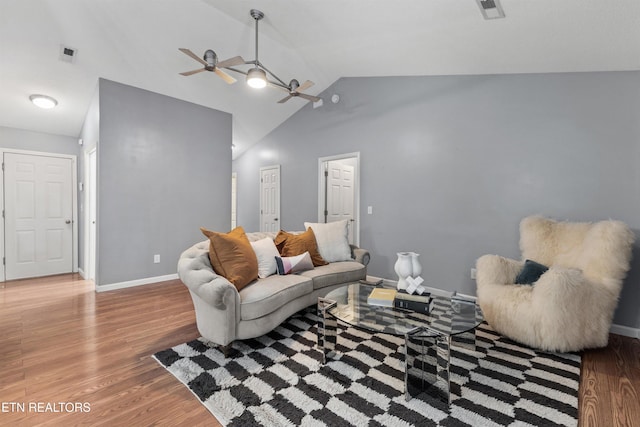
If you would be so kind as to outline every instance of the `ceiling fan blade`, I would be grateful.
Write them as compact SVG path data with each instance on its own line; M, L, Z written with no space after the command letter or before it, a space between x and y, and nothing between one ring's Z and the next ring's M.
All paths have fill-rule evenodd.
M280 103L284 103L286 102L293 97L292 95L288 95L288 96L284 98L277 102Z
M313 102L317 102L322 99L319 97L306 94L302 93L299 93L298 96Z
M225 68L237 65L241 65L245 64L245 63L244 59L240 56L235 56L237 57L230 58L223 61L217 63L217 67Z
M197 61L205 66L209 65L203 59L194 54L191 50L184 48L179 48L179 50Z
M184 76L188 76L205 71L204 67L199 69L185 72L178 73Z
M296 90L298 92L302 92L314 85L314 82L307 80L299 86Z
M231 84L235 83L236 81L237 80L230 75L220 69L216 67L214 71L217 75L223 79L226 83Z

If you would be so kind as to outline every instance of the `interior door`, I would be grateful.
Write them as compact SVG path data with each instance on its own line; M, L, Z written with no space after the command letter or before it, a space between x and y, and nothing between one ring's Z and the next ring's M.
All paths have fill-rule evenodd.
M89 154L88 165L88 181L87 185L88 197L88 237L89 241L88 246L88 253L86 278L95 282L96 277L97 259L96 250L97 252L97 188L97 150L93 149Z
M279 231L280 227L280 166L273 166L260 169L261 180L260 181L260 231Z
M6 280L73 272L73 202L72 159L65 158L11 153L4 153L5 214L5 244Z
M327 161L326 178L326 222L333 222L343 220L349 220L349 243L354 244L355 214L354 210L355 202L355 180L354 167L340 160Z

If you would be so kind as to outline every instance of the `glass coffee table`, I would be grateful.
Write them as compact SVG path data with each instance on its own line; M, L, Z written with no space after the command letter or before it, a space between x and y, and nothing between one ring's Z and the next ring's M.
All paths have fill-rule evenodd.
M431 309L428 314L404 309L367 304L367 298L375 287L359 283L353 283L333 290L324 297L318 298L318 313L320 318L317 335L318 345L323 354L323 363L335 355L337 339L337 321L373 333L387 334L404 337L405 345L405 398L409 400L418 393L425 392L436 395L451 404L450 383L450 352L452 343L475 350L475 330L483 321L481 309L474 301L454 296L449 297L432 295Z

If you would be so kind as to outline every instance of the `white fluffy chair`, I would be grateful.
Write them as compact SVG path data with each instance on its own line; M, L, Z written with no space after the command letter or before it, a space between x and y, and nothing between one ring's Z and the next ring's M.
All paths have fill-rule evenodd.
M477 296L486 320L497 332L521 343L544 350L565 352L606 346L611 323L623 282L630 265L634 234L625 223L610 220L593 223L580 223L560 222L538 216L523 218L520 224L520 247L522 254L522 262L494 255L484 255L477 260ZM523 267L525 258L550 267L533 285L514 284L516 277Z

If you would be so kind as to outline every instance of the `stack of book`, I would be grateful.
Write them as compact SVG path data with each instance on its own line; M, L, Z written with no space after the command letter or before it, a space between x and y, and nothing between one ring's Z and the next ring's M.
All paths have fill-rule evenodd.
M432 299L429 294L424 294L420 295L414 294L409 294L404 291L398 291L394 289L384 288L375 288L368 297L367 302L370 305L375 305L387 307L394 307L424 313L429 313L431 308L431 303Z
M423 293L422 295L414 294L410 294L403 291L397 291L394 300L394 305L396 308L400 308L414 311L422 313L429 313L431 309L431 303L432 299L429 293Z

